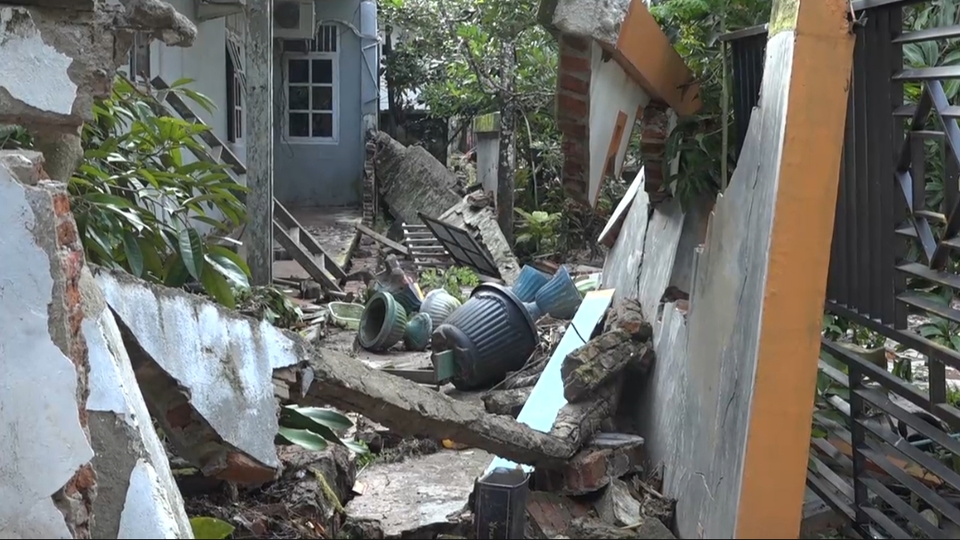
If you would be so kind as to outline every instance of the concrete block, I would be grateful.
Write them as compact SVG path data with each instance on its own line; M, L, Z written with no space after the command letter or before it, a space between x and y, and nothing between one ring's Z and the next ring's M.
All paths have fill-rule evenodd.
M88 344L90 367L90 394L87 404L90 434L95 453L93 463L98 475L98 495L94 503L95 520L92 533L98 538L193 538L192 532L181 495L171 472L167 455L154 428L114 317L92 275L85 267L79 281L84 304L83 334Z
M86 431L87 417L84 407L88 392L87 379L88 365L86 344L80 330L82 311L78 282L84 259L70 212L64 185L44 179L39 153L0 151L0 227L4 232L0 247L0 258L5 264L0 287L0 362L4 390L0 391L0 530L6 538L91 538L91 507L96 491L96 476L90 464L93 453Z
M114 312L150 413L157 419L177 453L211 476L244 484L260 484L276 478L280 467L273 441L278 429L277 406L274 394L273 370L294 365L299 362L293 343L268 322L237 316L200 297L152 285L125 274L102 271L96 276L109 306Z

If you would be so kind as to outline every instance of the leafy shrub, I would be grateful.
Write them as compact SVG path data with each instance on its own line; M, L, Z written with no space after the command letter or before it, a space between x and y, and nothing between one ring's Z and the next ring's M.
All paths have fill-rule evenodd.
M345 441L337 435L336 431L344 431L353 426L353 422L348 418L335 410L312 407L301 407L289 405L281 408L280 425L277 437L279 444L295 444L312 451L320 451L326 448L329 443L341 444L360 455L368 454L369 450L366 446L354 441Z
M249 268L236 253L223 245L224 237L246 220L245 206L237 195L247 189L231 180L223 165L200 161L186 162L183 151L204 150L195 138L209 127L162 115L155 99L133 87L125 78L118 78L110 98L94 103L94 120L85 125L82 134L84 161L69 182L72 208L88 261L104 266L123 269L141 278L175 287L182 286L191 280L200 284L205 292L227 307L235 307L233 287L248 287ZM208 110L214 106L206 97L183 87L189 80L179 80L172 85L172 89ZM201 223L211 226L218 234L202 235L196 226Z

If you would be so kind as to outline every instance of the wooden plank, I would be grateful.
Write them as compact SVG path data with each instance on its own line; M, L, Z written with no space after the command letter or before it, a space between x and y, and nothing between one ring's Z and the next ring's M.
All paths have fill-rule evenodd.
M408 257L409 253L408 248L376 232L362 224L358 224L355 229L368 236L377 242L398 252Z
M323 247L315 237L297 221L295 217L278 201L274 198L274 220L289 231L290 237L315 257L321 258L325 270L338 282L346 279L346 273ZM293 230L300 231L294 235Z
M336 280L315 260L313 256L291 238L284 227L275 220L273 223L273 232L277 241L312 278L322 285L326 289L339 292L342 291Z

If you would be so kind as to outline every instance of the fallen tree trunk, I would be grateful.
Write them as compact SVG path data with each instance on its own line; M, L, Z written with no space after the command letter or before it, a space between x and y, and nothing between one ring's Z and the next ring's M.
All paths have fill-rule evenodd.
M549 466L564 462L576 453L580 445L570 440L537 431L508 417L489 414L480 407L456 400L416 383L375 370L336 351L324 350L321 359L315 356L301 372L300 385L308 387L305 393L292 389L288 393L293 401L303 405L316 405L320 402L346 410L359 413L392 430L403 433L428 435L438 439L448 439L470 446L480 448L512 461L537 466ZM312 384L303 378L309 369L313 374ZM273 380L290 378L276 375Z

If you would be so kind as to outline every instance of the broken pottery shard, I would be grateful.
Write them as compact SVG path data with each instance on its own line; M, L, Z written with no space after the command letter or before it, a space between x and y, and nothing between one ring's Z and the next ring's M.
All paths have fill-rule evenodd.
M193 534L185 511L181 495L170 469L167 454L154 428L135 376L117 324L89 270L84 268L79 284L84 306L83 333L87 343L90 365L90 394L87 404L89 430L95 453L93 464L98 473L98 492L94 504L95 520L92 532L95 538L192 538Z
M520 411L523 407L530 395L533 387L526 387L522 388L517 388L501 390L492 390L483 395L482 399L487 411L494 414L507 415L516 418Z
M279 465L273 441L278 429L276 402L274 396L273 369L296 365L299 360L292 343L268 322L242 317L200 297L182 291L151 285L128 274L100 271L97 278L108 304L115 314L148 406L179 455L211 476L243 484L258 484L272 480L278 472Z
M641 504L632 494L628 485L620 479L614 479L607 487L600 498L594 503L599 518L603 521L620 527L633 526L641 521Z
M0 257L4 262L5 277L0 288L0 364L4 389L0 394L0 471L0 530L5 538L90 538L91 505L96 492L96 476L89 462L94 455L86 435L87 415L83 406L88 394L87 378L88 362L85 339L79 331L82 315L81 296L77 288L84 259L63 184L42 180L42 157L36 152L0 151L0 226L5 234L0 244Z

